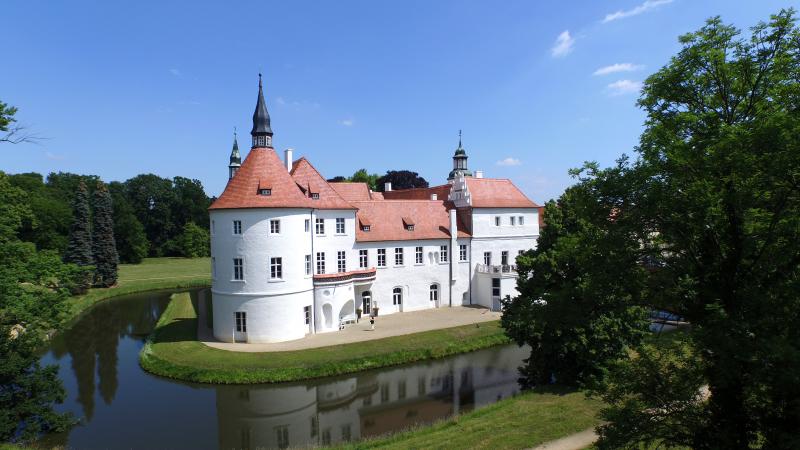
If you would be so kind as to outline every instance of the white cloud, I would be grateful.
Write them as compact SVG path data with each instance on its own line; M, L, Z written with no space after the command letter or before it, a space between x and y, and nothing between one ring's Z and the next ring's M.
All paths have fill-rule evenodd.
M354 119L350 118L346 119L344 119L340 121L339 120L339 124L344 126L349 127L353 126L355 122Z
M634 93L638 93L642 87L642 83L639 81L635 81L624 79L610 84L607 86L608 94L614 96L627 94Z
M182 74L180 70L176 68L169 69L169 71L172 75L179 77L183 75Z
M555 43L551 49L551 55L554 57L564 57L572 51L575 40L570 34L568 30L564 30L556 39Z
M616 20L635 16L656 8L662 5L665 5L673 2L675 0L646 0L641 4L629 10L620 10L613 13L606 14L601 23L607 23Z
M496 162L496 165L501 166L518 166L522 164L520 160L512 157L507 157L507 158L500 160Z
M592 74L598 76L606 75L614 73L623 72L628 72L640 70L645 66L629 63L616 63L611 65L599 68Z

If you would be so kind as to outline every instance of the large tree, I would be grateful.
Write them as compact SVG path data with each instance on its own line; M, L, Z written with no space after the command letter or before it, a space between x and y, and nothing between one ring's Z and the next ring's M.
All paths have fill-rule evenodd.
M153 174L142 174L124 182L128 199L136 217L143 224L150 246L150 256L163 256L166 242L178 235L183 224L176 224L174 218L176 201L176 197L172 181Z
M378 191L383 192L385 188L385 183L392 183L392 189L425 188L429 186L428 182L416 172L405 170L396 171L394 170L390 170L376 180L377 188Z
M112 199L104 183L98 181L93 197L93 223L92 234L93 256L95 267L95 286L108 287L116 285L117 277L118 256L114 234L113 212Z
M91 217L87 186L81 181L78 186L73 203L73 219L68 238L68 244L64 256L65 262L72 263L81 266L89 266L93 264L91 230Z
M112 197L114 224L114 235L119 258L121 263L140 263L148 254L149 243L143 227L141 223L136 216L126 196L125 187L121 182L112 182L107 186Z

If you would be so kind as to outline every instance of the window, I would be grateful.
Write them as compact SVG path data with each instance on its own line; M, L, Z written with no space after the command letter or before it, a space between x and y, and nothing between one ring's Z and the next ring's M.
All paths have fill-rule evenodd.
M484 252L484 264L487 265L491 265L491 263L492 257L491 252Z
M311 275L312 273L312 266L311 255L309 254L310 255L305 255L305 275Z
M284 425L275 427L276 434L277 440L277 445L279 449L285 449L289 447L289 437L288 426Z
M233 271L234 280L240 281L244 280L243 263L243 258L234 258L233 261L234 273Z
M423 377L419 377L418 380L418 395L421 396L426 395L427 391L427 383L425 378Z
M402 266L404 261L403 260L403 248L398 247L397 249L396 247L394 251L395 255L395 265L398 266Z
M337 268L338 272L346 272L346 252L344 251L338 251L337 254Z
M371 226L369 225L363 225L362 227L362 231L367 232L369 232L371 228Z
M495 216L495 226L500 226L501 224L501 217L499 216Z
M414 231L414 225L412 224L408 224L410 225L406 225L406 230L409 231Z
M318 218L317 218L315 222L315 231L317 235L324 235L325 233L325 226L324 219Z
M465 244L460 244L459 247L459 260L462 261L467 261L467 245Z
M342 440L345 441L349 441L352 439L351 424L341 425L341 432Z
M212 262L212 278L216 278L216 262L214 257L211 258Z
M380 267L386 267L386 249L378 249L377 252L377 266Z
M515 226L516 224L516 218L515 216L511 216L510 219L510 224L511 226Z
M273 234L279 234L280 232L280 220L274 219L270 221L270 233Z
M422 264L423 262L423 247L416 247L415 250L415 263L418 264Z
M359 267L362 268L367 268L368 266L368 250L366 249L363 249L359 250Z
M311 196L312 199L317 200L320 198L319 195L319 193L312 193Z
M400 380L398 383L398 400L402 400L405 399L406 395L406 384L405 380Z
M503 265L507 265L510 263L508 262L509 252L507 251L502 251L501 254L501 264Z
M501 295L500 282L500 278L493 278L492 281L492 296L496 297L500 297Z
M521 249L519 250L518 251L518 255L522 255L524 252L525 251Z
M440 262L448 262L449 255L448 252L448 247L447 245L444 245L440 246Z
M306 233L310 232L310 219L305 219L304 224L304 230Z
M326 446L330 445L331 443L331 432L330 428L327 428L322 430L322 444Z
M336 218L336 234L345 234L345 219L343 218Z
M264 196L270 196L271 194L271 189L259 189L258 194Z
M307 325L311 323L311 306L305 306L304 309L305 324Z
M246 332L246 312L237 311L235 314L235 322L236 332L242 332L242 333Z
M524 225L524 216L519 216L518 221L518 222L520 226Z
M439 298L439 285L437 284L431 284L430 287L429 297L430 301L437 301Z
M386 383L381 385L381 395L380 393L381 399L381 403L387 402L389 399L389 387L388 383Z
M242 233L242 225L240 220L234 220L233 223L233 234L237 235L241 235Z
M271 257L270 260L270 279L282 279L282 257Z
M317 274L324 274L325 272L325 253L323 252L318 252L316 256L316 266Z
M393 295L392 297L393 301L393 305L401 305L402 303L402 288L398 287L397 287L393 289Z
M312 437L316 437L318 433L319 424L318 423L318 418L315 416L311 416L311 435Z

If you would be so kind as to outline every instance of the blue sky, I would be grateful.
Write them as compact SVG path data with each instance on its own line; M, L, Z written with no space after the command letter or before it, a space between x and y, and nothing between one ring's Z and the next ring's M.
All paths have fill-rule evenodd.
M210 195L219 195L227 180L227 163L234 127L238 127L241 147L247 151L259 71L263 72L266 98L271 117L276 150L293 147L296 156L306 155L324 176L347 175L362 167L381 174L390 169L415 170L433 184L444 183L461 128L470 168L483 170L487 177L510 178L538 203L557 196L572 182L566 171L591 159L608 166L622 153L633 152L645 117L635 106L638 84L679 50L677 36L699 28L713 14L744 29L797 2L765 0L455 1L179 2L130 2L5 0L2 15L5 49L0 68L0 100L19 107L18 120L45 139L38 143L0 146L0 169L11 173L64 171L97 174L106 180L123 180L141 173L199 178Z

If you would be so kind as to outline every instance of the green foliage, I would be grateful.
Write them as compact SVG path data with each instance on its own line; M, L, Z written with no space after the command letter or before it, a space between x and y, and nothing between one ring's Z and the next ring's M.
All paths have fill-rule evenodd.
M64 257L64 262L73 263L80 266L89 266L93 264L91 230L90 222L91 220L88 193L86 186L83 182L80 182L73 203L73 220L70 230L68 245Z
M632 200L623 194L632 181L623 175L624 160L617 168L601 171L589 164L583 173L587 174L580 183L570 188L555 202L547 202L544 214L545 223L536 249L517 257L519 297L505 300L502 323L509 336L519 344L531 345L531 355L521 370L525 384L535 386L549 383L553 379L560 384L575 386L602 379L607 364L627 355L627 347L638 343L646 333L648 325L643 307L645 270L640 265L639 247L631 235L628 218L620 211Z
M173 190L171 181L153 174L148 174L137 176L124 182L129 202L137 218L143 225L150 244L150 256L160 256L164 254L164 245L177 234L182 224L176 224L173 219L174 212L173 207L176 202L176 196Z
M103 182L98 181L93 197L93 226L92 231L93 257L95 265L95 286L109 287L117 283L117 274L118 257L114 234L113 211L111 195Z
M377 181L380 176L377 174L369 174L366 169L363 168L356 171L349 179L349 181L354 182L362 182L368 185L370 190L374 191L378 191L378 185Z
M112 197L114 230L114 236L120 262L138 264L146 257L148 253L149 243L142 224L135 215L133 209L129 203L125 194L125 189L123 184L118 182L110 182L108 187Z
M394 170L390 170L376 180L376 187L378 192L383 192L386 183L392 183L392 189L425 188L429 186L427 181L416 172L405 170L396 171Z
M179 250L182 255L190 258L210 256L210 235L207 229L199 227L192 222L188 222L184 225L182 234L177 239Z
M15 115L17 111L17 108L0 101L0 131L4 132L8 132L11 125L16 122Z

